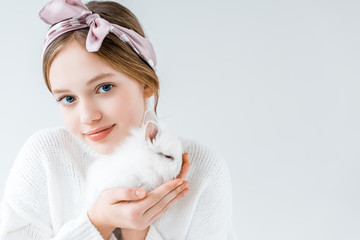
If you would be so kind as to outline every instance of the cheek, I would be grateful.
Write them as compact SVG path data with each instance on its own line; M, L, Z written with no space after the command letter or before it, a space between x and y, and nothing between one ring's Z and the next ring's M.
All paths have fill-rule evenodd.
M79 131L78 122L75 118L74 114L70 113L70 112L63 109L61 109L61 114L65 125L73 134L78 135L77 131Z
M136 126L141 123L144 110L144 99L139 93L135 92L128 91L122 94L115 98L107 106L108 112L113 116L123 123L124 125L129 126ZM114 109L118 109L115 112Z

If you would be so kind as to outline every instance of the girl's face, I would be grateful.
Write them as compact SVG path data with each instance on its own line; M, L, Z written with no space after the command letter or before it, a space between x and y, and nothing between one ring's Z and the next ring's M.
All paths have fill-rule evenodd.
M66 126L71 132L94 149L97 153L107 154L113 152L115 148L125 137L129 135L129 128L141 125L146 105L146 98L151 97L153 93L149 87L144 89L139 83L113 68L94 53L90 53L84 49L75 41L73 41L59 52L51 65L49 73L49 78L52 89L52 93L59 102L62 116Z

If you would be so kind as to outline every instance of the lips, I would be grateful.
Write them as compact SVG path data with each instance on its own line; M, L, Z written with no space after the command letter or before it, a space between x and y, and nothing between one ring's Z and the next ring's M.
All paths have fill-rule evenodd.
M103 139L108 136L113 129L115 125L115 124L112 125L103 127L92 130L86 133L85 134L86 137L92 141L99 141Z

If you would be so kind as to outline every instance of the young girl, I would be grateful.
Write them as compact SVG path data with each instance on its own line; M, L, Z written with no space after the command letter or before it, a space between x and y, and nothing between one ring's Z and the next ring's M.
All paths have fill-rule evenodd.
M156 57L151 44L145 37L137 18L126 8L118 3L105 1L93 1L83 5L80 0L53 0L40 11L40 18L51 26L46 37L43 54L43 73L47 87L58 101L66 127L41 130L33 135L23 146L8 177L1 210L0 239L115 239L119 238L135 240L140 239L236 239L232 223L232 201L230 177L225 161L201 145L190 140L181 139L184 151L182 169L177 179L169 181L149 193L140 188L112 188L103 192L93 206L86 211L82 210L84 195L86 170L93 160L89 150L104 154L111 154L116 147L129 133L130 128L140 126L150 97L155 96L155 112L157 107L159 85L156 73ZM113 234L115 228L121 228L121 236Z

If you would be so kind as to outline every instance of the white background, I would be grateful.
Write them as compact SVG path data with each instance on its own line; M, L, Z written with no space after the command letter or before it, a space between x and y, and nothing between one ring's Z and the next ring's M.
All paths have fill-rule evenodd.
M230 169L233 183L234 221L239 239L254 240L271 239L360 240L360 175L359 120L360 9L360 2L348 0L301 0L296 1L264 0L221 0L191 0L176 1L154 0L120 1L137 15L157 53L159 75L161 83L159 116L168 122L178 135L197 140L225 158ZM1 122L0 144L1 148L0 191L1 199L9 171L20 148L27 138L39 129L63 125L57 104L43 83L41 68L41 53L43 40L48 26L38 18L38 12L47 1L1 1L0 66L1 92L0 96Z

